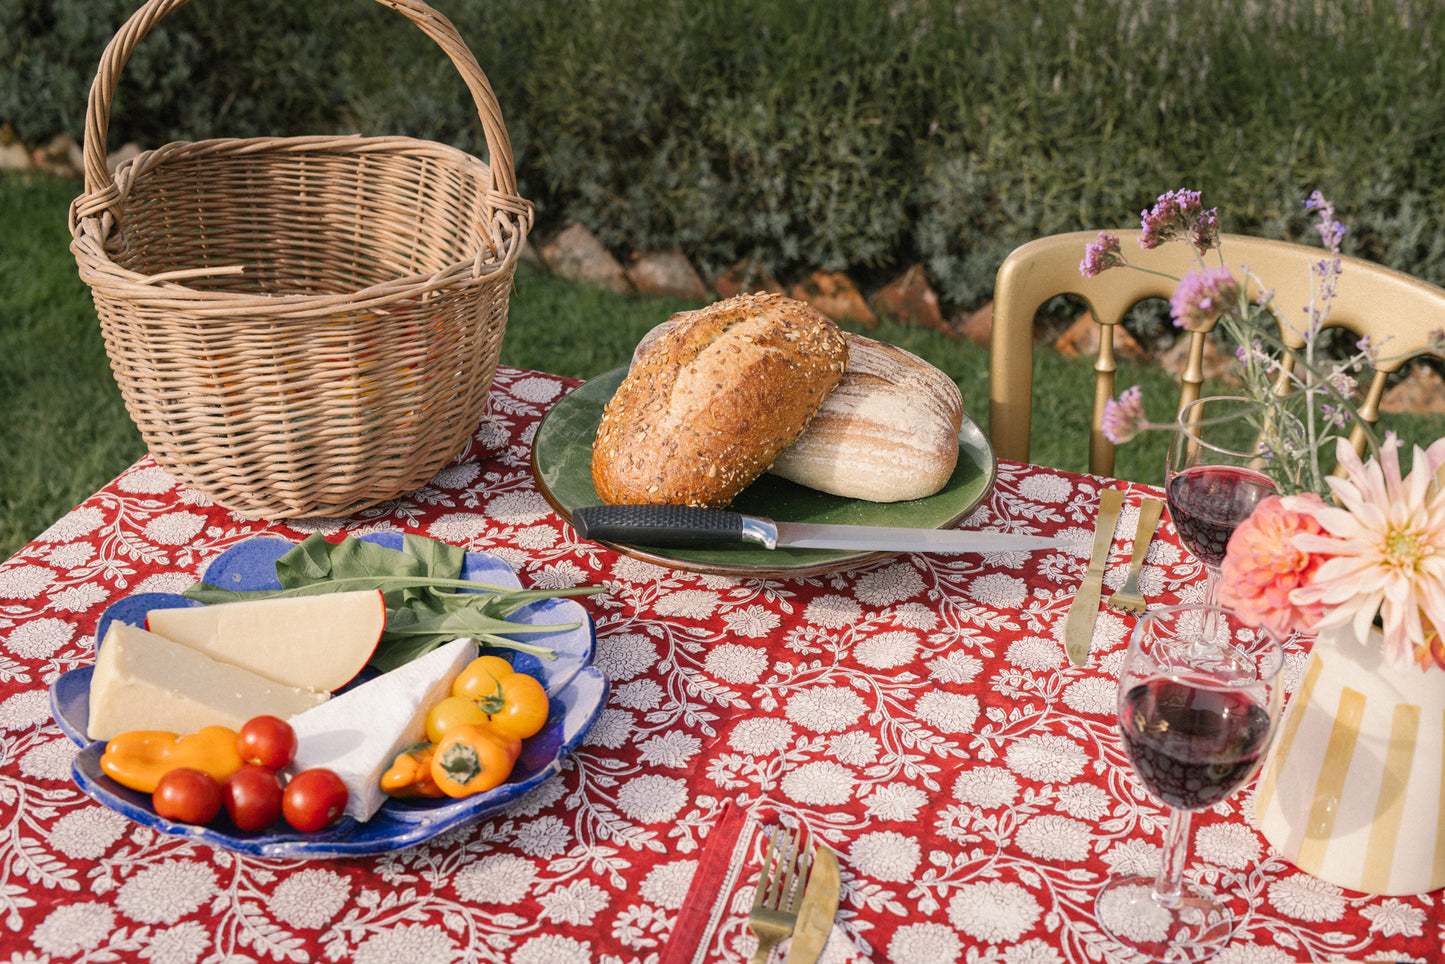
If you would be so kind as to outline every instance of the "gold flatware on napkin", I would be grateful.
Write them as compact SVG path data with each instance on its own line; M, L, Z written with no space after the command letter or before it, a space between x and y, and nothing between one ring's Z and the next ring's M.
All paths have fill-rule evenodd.
M1103 578L1114 530L1122 505L1124 492L1119 489L1107 488L1102 491L1099 514L1097 518L1090 564L1066 617L1064 640L1066 652L1071 664L1081 668L1086 663L1098 610Z
M809 858L800 848L799 832L780 827L770 840L764 856L762 869L748 925L760 942L757 949L749 964L765 964L774 946L793 933L800 899L808 876Z
M839 902L840 876L836 854L827 846L819 846L814 855L812 868L798 914L795 928L785 964L815 964L829 938Z
M1138 587L1138 580L1142 564L1154 536L1163 506L1162 501L1146 497L1141 504L1135 535L1129 572L1124 586L1110 596L1106 603L1109 608L1141 612L1147 607Z

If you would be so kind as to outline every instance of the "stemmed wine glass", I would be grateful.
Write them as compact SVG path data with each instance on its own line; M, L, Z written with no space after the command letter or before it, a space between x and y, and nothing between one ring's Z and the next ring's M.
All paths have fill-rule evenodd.
M1205 565L1207 577L1204 603L1216 605L1220 570L1230 537L1261 500L1275 491L1275 485L1262 470L1265 460L1255 443L1264 425L1266 410L1255 400L1240 396L1212 396L1195 400L1181 409L1168 454L1165 485L1171 520L1185 547Z
M1277 637L1266 628L1246 626L1229 610L1193 603L1149 611L1135 627L1120 675L1118 713L1123 743L1135 772L1147 789L1171 808L1158 875L1113 877L1096 898L1096 917L1106 934L1144 959L1165 962L1200 962L1225 947L1238 925L1237 899L1183 881L1193 812L1223 800L1254 775L1272 737L1282 698L1283 647Z

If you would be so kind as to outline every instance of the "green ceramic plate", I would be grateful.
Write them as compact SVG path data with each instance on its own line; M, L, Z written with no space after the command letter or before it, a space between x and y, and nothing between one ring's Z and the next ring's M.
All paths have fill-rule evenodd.
M997 465L988 439L965 413L960 433L960 458L951 479L941 492L924 499L893 503L877 503L824 494L766 473L735 499L731 509L780 521L924 528L950 528L971 513L993 487ZM627 372L621 367L590 380L557 403L540 424L534 441L532 464L541 491L550 504L570 522L572 509L602 504L591 481L592 447L604 408ZM621 553L661 565L697 572L770 578L810 576L849 568L886 557L887 553L829 550L775 549L735 546L701 549L663 549L607 544Z

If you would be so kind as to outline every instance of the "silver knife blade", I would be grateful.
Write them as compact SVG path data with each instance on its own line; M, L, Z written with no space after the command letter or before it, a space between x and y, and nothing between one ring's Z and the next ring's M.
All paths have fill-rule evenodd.
M1064 637L1065 649L1071 664L1081 668L1086 663L1099 606L1103 577L1115 527L1123 501L1123 489L1106 488L1102 493L1089 566L1067 614Z
M584 539L659 547L701 547L743 543L770 549L791 548L942 553L1032 551L1057 547L1061 541L1053 537L971 530L908 528L784 522L723 510L667 505L627 505L578 508L572 512L572 524Z
M815 964L825 945L831 932L839 901L840 875L836 855L828 847L820 845L817 850L798 915L785 964Z

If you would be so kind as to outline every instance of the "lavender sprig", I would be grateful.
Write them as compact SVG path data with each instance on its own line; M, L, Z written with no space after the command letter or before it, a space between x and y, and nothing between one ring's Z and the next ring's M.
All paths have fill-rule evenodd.
M1319 459L1338 435L1358 424L1370 449L1378 455L1380 442L1368 424L1357 418L1353 405L1360 369L1377 363L1376 346L1362 338L1352 356L1340 363L1324 359L1320 335L1327 322L1343 268L1339 250L1347 229L1336 217L1335 207L1317 190L1305 201L1305 209L1318 215L1316 230L1330 255L1311 265L1311 298L1302 330L1294 329L1303 342L1303 350L1294 350L1279 337L1278 325L1289 319L1276 319L1272 292L1245 266L1241 271L1242 282L1225 264L1220 241L1217 209L1205 209L1198 191L1178 190L1161 195L1154 206L1142 213L1141 247L1147 249L1178 240L1192 245L1196 267L1179 280L1170 304L1175 326L1188 329L1208 328L1217 324L1236 345L1245 391L1275 414L1264 419L1264 443L1271 472L1281 493L1311 492L1329 494ZM1136 385L1105 403L1103 432L1118 445L1150 428L1167 427L1150 423L1144 415L1141 390ZM1129 267L1166 277L1174 276L1132 264L1123 253L1117 236L1103 231L1087 248L1079 269L1087 278L1114 267ZM1300 425L1298 434L1285 435L1269 428L1287 425ZM1218 249L1218 265L1206 265L1204 254ZM1252 289L1261 292L1252 301L1247 292Z

